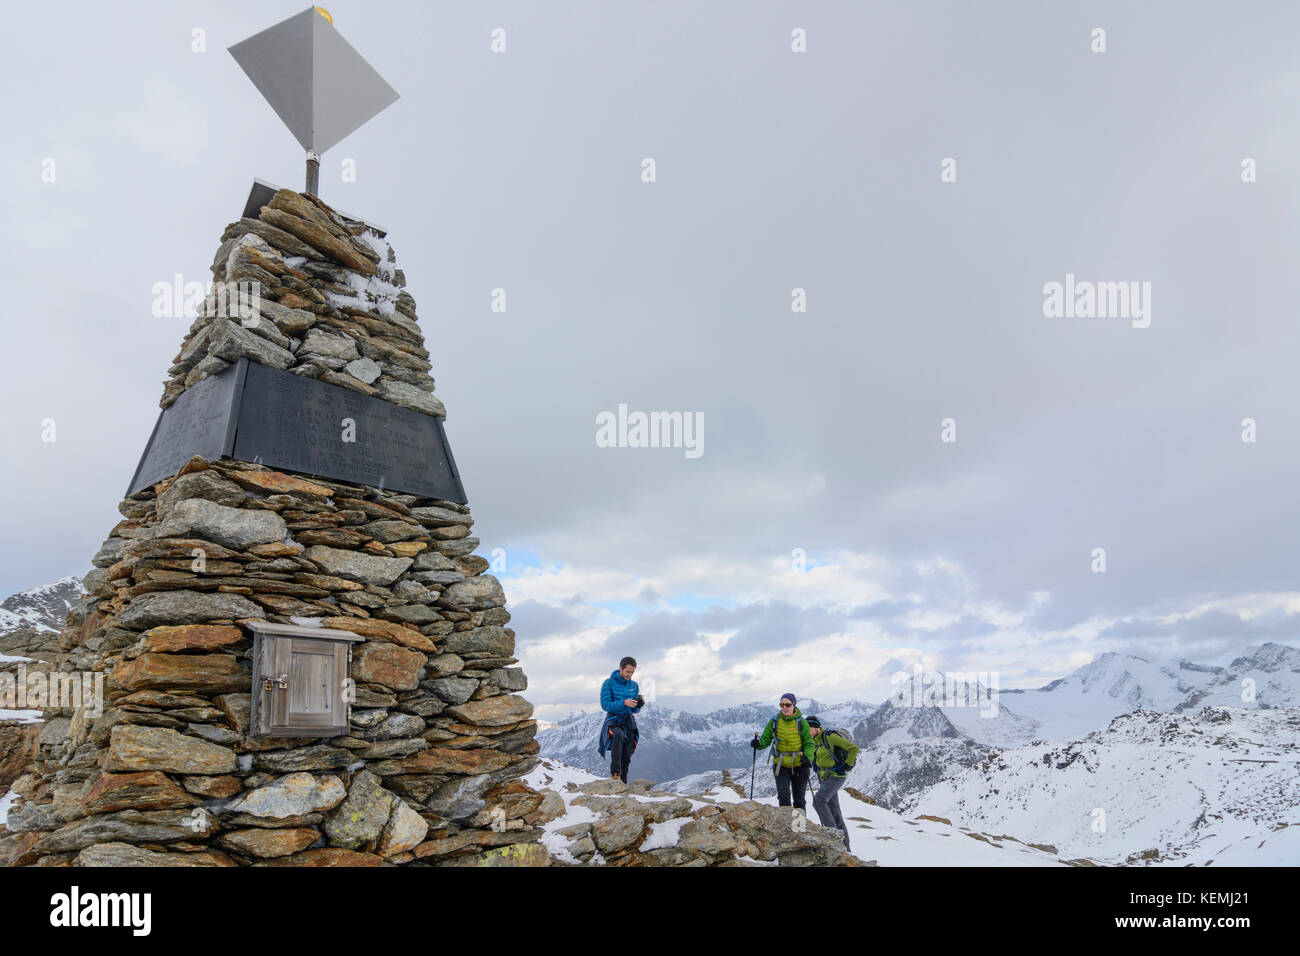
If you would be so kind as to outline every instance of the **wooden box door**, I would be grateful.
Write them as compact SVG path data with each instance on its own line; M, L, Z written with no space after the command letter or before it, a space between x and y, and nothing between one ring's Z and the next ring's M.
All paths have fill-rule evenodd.
M271 674L263 675L277 680L282 675L287 675L287 687L274 686L272 693L272 735L285 733L327 736L347 733L347 707L342 694L342 681L347 674L348 644L336 641L280 636L274 640Z

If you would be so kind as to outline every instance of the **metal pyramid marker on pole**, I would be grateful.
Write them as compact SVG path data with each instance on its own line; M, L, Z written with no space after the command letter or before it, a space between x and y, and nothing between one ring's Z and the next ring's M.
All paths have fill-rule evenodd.
M399 95L335 29L326 10L313 6L228 48L230 53L308 154L306 193L318 194L319 156L398 99Z

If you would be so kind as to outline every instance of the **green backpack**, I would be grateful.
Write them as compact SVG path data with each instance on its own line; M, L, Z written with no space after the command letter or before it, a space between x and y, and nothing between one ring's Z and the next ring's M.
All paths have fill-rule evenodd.
M838 729L829 729L823 728L822 734L818 737L818 745L822 746L822 741L826 741L825 745L830 751L833 757L835 764L847 764L848 750L841 746L831 746L829 743L829 734L834 734L851 741L851 737L846 731Z

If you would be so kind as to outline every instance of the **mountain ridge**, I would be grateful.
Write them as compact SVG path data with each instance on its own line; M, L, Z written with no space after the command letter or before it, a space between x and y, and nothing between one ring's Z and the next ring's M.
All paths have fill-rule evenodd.
M43 585L15 593L0 602L0 635L22 629L57 633L65 626L67 614L83 595L82 577L70 575Z
M1178 658L1158 662L1110 651L1072 672L1037 689L999 690L994 709L988 688L957 686L946 704L928 705L921 686L900 686L880 705L850 700L830 708L811 698L801 701L801 710L848 730L863 752L853 784L887 807L899 805L953 772L977 764L991 752L1043 741L1067 742L1104 728L1117 716L1140 709L1179 714L1210 705L1266 709L1300 703L1300 649L1271 642L1246 648L1228 666L1200 665ZM722 770L749 775L743 763L753 731L761 729L774 709L770 703L752 702L697 715L678 710L657 712L652 705L638 720L642 738L633 764L637 774L664 786L686 778L719 780ZM607 764L596 753L596 735L604 716L598 712L574 715L537 734L542 755L594 772L603 773ZM1242 679L1254 681L1255 701L1243 701ZM761 773L754 792L767 789Z

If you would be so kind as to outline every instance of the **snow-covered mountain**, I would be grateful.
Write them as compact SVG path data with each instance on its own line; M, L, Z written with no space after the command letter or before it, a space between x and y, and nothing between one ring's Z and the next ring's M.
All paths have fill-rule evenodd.
M1300 865L1300 706L1266 709L1206 707L1197 712L1160 713L1140 710L1115 718L1108 727L1071 742L984 750L961 738L939 736L863 749L844 790L875 795L882 811L892 810L904 817L933 816L970 831L1009 835L1025 843L1055 848L1063 858L1086 858L1111 864ZM725 776L720 770L663 782L658 789L688 794L721 788ZM761 767L754 782L753 797L769 801L776 792L771 772ZM749 793L749 767L726 772L743 793Z
M1063 856L1083 856L1109 863L1300 865L1300 705L1269 710L1208 706L1196 712L1158 713L1143 709L1117 717L1106 728L1064 745L1026 746L994 753L984 762L938 782L904 805L905 813L940 816L967 827L1014 834L1021 839L1055 846Z
M1246 650L1226 667L1198 665L1182 659L1162 662L1108 652L1066 677L1035 690L1001 690L1002 702L1010 709L1038 722L1037 738L1057 741L1075 739L1107 725L1113 718L1139 709L1170 713L1184 712L1206 706L1271 708L1300 704L1300 650L1272 642ZM1244 692L1253 687L1254 702L1243 699Z
M1035 738L1039 724L1009 711L989 698L986 689L975 685L952 687L946 706L942 690L937 695L938 706L923 706L925 683L917 680L914 687L905 685L877 708L854 704L822 713L823 726L847 731L861 751L848 783L875 798L882 807L896 807L953 771L983 761L992 747L1021 745ZM724 769L749 792L749 766L690 773L661 784L666 789L679 790L717 785ZM771 771L762 763L752 786L756 797L776 794ZM860 711L867 711L857 722L850 715Z
M1060 680L1033 691L999 691L995 702L987 688L974 685L937 690L934 706L926 706L925 682L904 684L880 706L847 703L832 724L849 731L862 751L848 783L889 808L911 806L929 787L984 762L991 753L1045 741L1063 743L1107 727L1114 718L1139 709L1180 714L1205 705L1266 709L1300 704L1300 649L1272 643L1249 648L1225 667L1197 665L1183 660L1152 662L1134 656L1109 653ZM691 761L673 762L677 751L671 746L660 749L654 769L662 785L677 790L718 784L723 769L749 789L749 766L743 763L749 732L732 738L741 745L741 761L735 761L735 746L693 751ZM600 715L588 715L579 735L567 740L565 752L550 749L557 738L539 735L543 753L595 771L604 769L593 748ZM754 780L755 796L776 793L770 772L764 769ZM769 705L746 705L757 727L771 714ZM1253 682L1254 702L1241 700L1246 680ZM848 715L855 711L863 714L856 722ZM733 761L705 766L707 760ZM573 724L562 721L557 730Z
M42 631L59 632L65 626L67 613L82 597L81 577L68 576L41 586L17 593L0 602L0 635L24 628Z
M755 732L761 731L776 708L770 703L755 703L724 708L702 716L648 705L637 717L640 738L631 769L636 777L661 782L672 778L735 766L750 756L749 742ZM601 758L597 752L597 736L605 715L599 713L581 714L559 722L553 728L537 733L542 755L591 772L606 775L610 758ZM853 728L875 709L871 706L855 702L829 707L812 700L799 701L803 713L820 715L825 726Z

